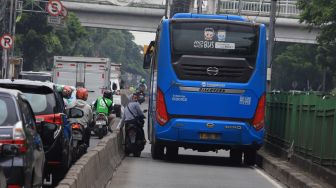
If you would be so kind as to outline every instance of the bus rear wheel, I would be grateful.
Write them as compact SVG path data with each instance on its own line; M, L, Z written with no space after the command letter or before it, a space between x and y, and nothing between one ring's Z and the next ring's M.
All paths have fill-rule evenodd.
M255 149L252 149L244 151L244 164L250 166L251 166L255 165L256 161L256 151Z
M151 155L153 159L162 159L164 154L164 146L156 143L152 143L151 146Z
M178 154L178 147L171 146L167 146L166 149L166 155L168 160L175 160L177 158Z
M230 161L231 161L233 165L241 165L242 159L242 151L237 149L231 149L230 152Z

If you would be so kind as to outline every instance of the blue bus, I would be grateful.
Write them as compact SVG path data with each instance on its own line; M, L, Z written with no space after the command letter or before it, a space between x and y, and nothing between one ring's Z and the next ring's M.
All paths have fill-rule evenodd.
M241 164L244 154L244 163L250 165L255 164L256 151L262 146L265 132L264 125L267 62L266 45L266 25L250 22L244 17L232 15L209 15L185 13L179 13L170 19L163 19L157 29L155 41L151 42L145 53L143 67L150 70L150 87L148 123L148 136L151 143L151 153L153 159L162 159L165 153L167 158L175 158L178 154L178 148L192 149L202 152L223 150L230 150L230 159L235 163Z

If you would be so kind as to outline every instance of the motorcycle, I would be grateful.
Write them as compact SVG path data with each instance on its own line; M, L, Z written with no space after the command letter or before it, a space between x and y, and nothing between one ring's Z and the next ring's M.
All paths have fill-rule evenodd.
M75 121L71 123L72 132L72 136L73 140L72 139L73 153L73 162L74 162L87 152L87 150L88 146L86 145L84 140L85 134L85 126ZM69 111L69 118L74 119L81 118L84 116L84 112L82 110L75 108L71 108Z
M98 136L99 139L103 138L106 134L107 136L108 130L108 119L105 114L101 113L97 113L99 114L95 115L95 124L93 128L93 130L94 134Z
M143 126L144 122L143 119L138 119L138 120L130 122L125 123L125 130L126 134L125 139L125 154L128 155L132 153L134 157L140 157L142 150L143 150L146 143L145 138L144 140L145 136L143 130ZM147 110L143 111L146 112L147 112Z

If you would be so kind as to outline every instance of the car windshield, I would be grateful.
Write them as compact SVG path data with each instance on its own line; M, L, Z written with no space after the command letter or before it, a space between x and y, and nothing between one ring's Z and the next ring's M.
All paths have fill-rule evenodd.
M54 113L54 109L56 105L55 98L53 94L54 93L45 94L41 94L24 92L25 97L26 97L30 104L35 114L35 115L48 114L52 114Z
M18 120L17 114L15 110L15 106L13 100L7 97L0 97L0 126L11 126L15 124Z

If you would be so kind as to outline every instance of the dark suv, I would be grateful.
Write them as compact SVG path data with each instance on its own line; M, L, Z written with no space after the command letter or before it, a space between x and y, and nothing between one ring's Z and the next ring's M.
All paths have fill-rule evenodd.
M45 170L45 174L48 180L49 174L52 174L53 184L57 183L65 175L71 164L72 159L71 152L72 154L71 137L71 129L66 117L65 112L63 99L57 91L56 87L53 83L36 81L22 80L0 80L0 87L20 90L25 96L31 105L36 117L37 129L42 139L47 163Z
M37 134L34 114L29 103L22 93L16 90L0 89L0 166L3 170L9 187L41 187L43 182L43 171L45 162L45 158L43 148L42 141L38 132Z

